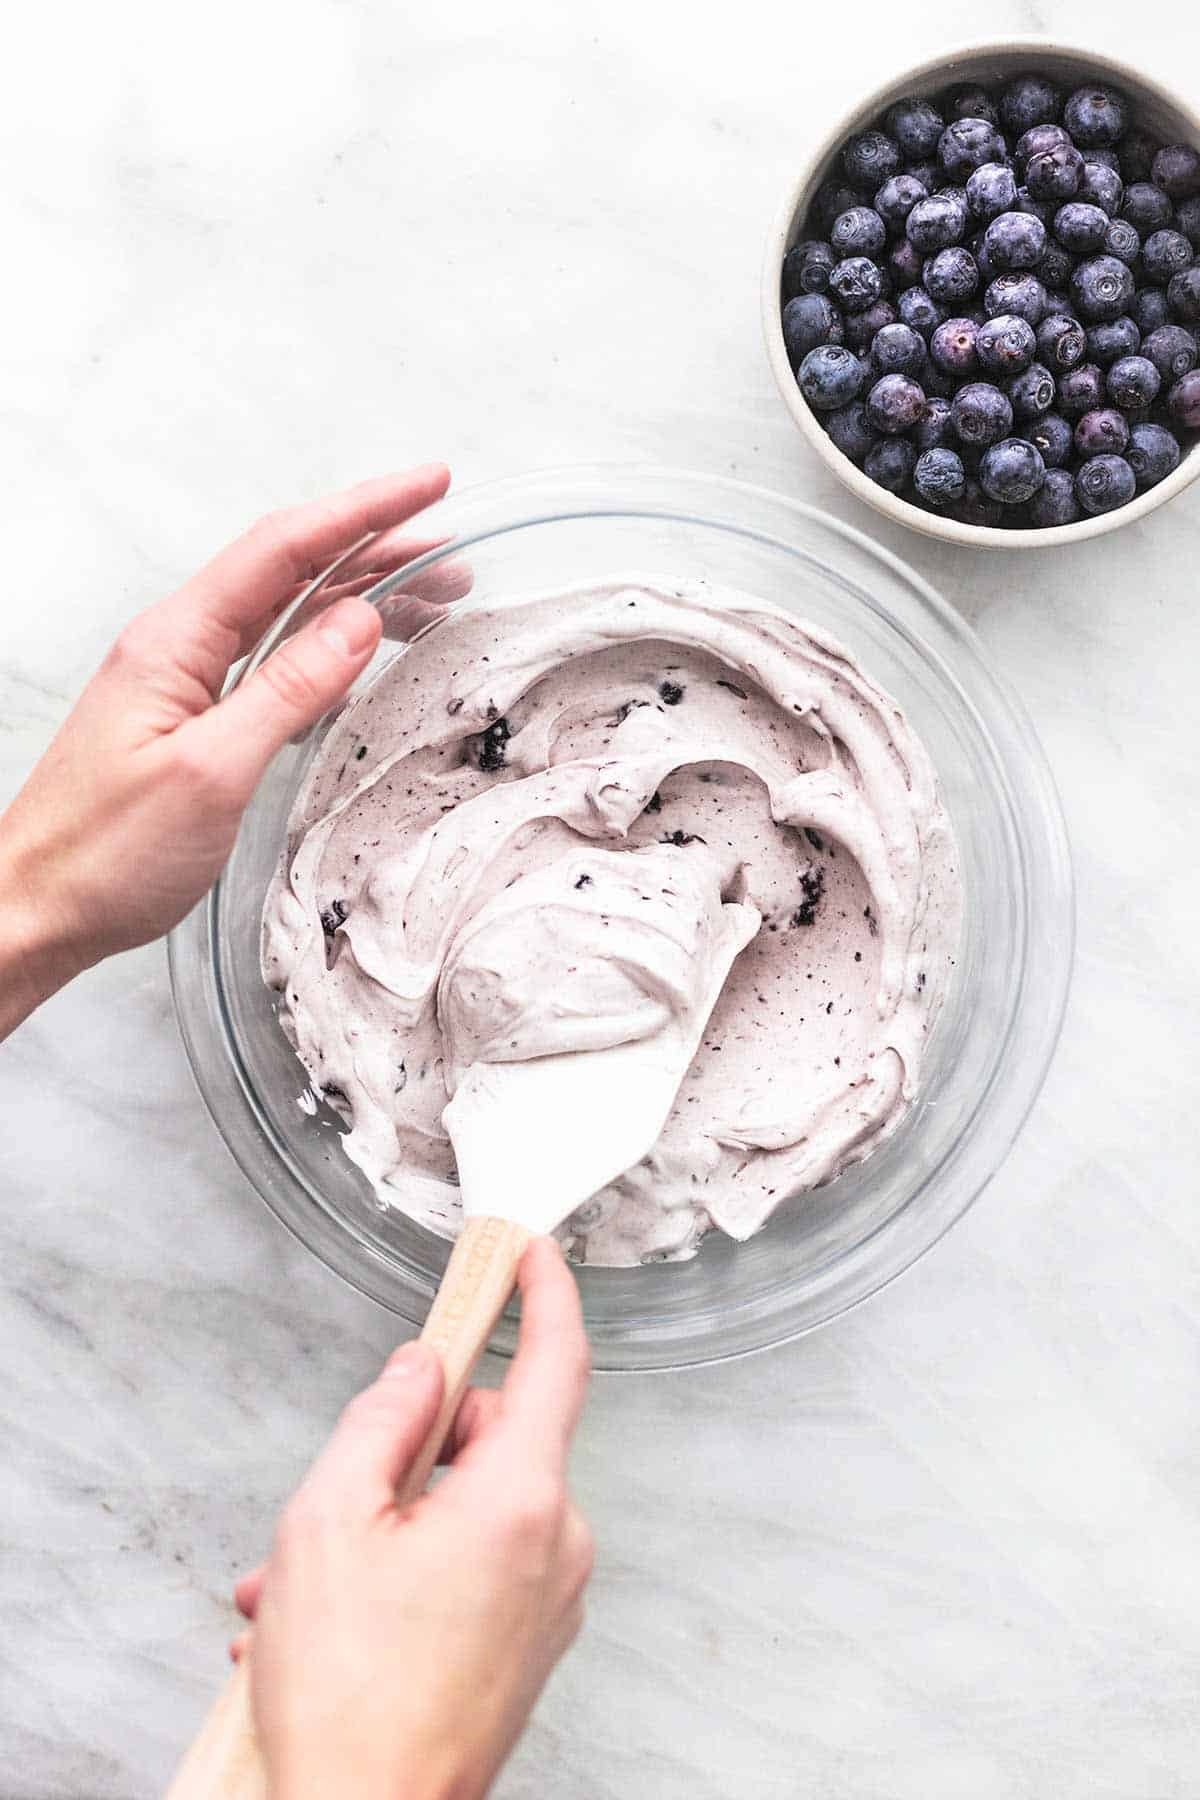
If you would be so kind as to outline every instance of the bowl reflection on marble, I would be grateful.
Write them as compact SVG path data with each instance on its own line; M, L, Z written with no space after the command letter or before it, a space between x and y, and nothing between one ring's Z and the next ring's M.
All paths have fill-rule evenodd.
M428 517L450 541L377 585L370 597L388 613L402 596L429 591L450 558L467 558L476 591L495 596L572 586L630 568L710 581L777 603L842 639L874 679L896 696L933 759L959 847L965 918L957 975L928 1048L920 1094L897 1130L868 1158L825 1187L787 1201L762 1231L743 1244L712 1232L693 1261L577 1271L597 1368L648 1369L703 1363L781 1342L831 1319L885 1285L932 1246L973 1200L1002 1161L1040 1086L1058 1035L1069 977L1074 921L1069 856L1055 788L1029 721L987 667L978 644L959 616L909 569L856 532L782 497L733 482L659 470L581 469L504 481L449 498ZM304 1110L307 1076L282 1034L258 965L262 900L285 843L289 809L322 738L327 719L277 757L248 811L227 868L212 892L171 937L170 961L178 1018L199 1087L227 1146L269 1207L329 1267L416 1328L422 1321L446 1261L448 1245L394 1210L384 1211L337 1141L342 1125L327 1109ZM262 641L241 677L321 606L319 593L297 604ZM503 1353L516 1341L511 1308L492 1342ZM402 648L387 640L362 683Z

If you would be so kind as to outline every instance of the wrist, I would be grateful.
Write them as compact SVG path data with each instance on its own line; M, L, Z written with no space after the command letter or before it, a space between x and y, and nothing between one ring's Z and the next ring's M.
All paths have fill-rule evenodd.
M7 816L0 819L0 1040L6 1036L44 1001L87 965L69 931L64 909L58 905L47 870L20 842Z

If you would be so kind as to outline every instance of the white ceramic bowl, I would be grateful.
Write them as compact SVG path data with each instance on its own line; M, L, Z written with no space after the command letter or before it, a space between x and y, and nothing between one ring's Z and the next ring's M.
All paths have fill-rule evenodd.
M1005 548L1051 548L1104 534L1141 519L1179 494L1200 475L1200 440L1186 447L1178 467L1169 477L1115 511L1065 526L1045 529L1005 529L965 524L922 509L878 486L836 448L800 393L784 344L781 320L782 260L796 240L816 189L833 170L846 140L873 124L896 101L909 95L930 97L955 82L1005 80L1018 73L1040 69L1070 87L1096 77L1122 89L1133 104L1134 122L1166 140L1200 144L1200 115L1177 96L1124 63L1089 51L1033 37L969 45L911 68L864 98L854 110L842 117L801 164L784 197L768 237L762 273L762 320L770 364L785 405L811 447L853 493L885 516L929 536L969 546Z

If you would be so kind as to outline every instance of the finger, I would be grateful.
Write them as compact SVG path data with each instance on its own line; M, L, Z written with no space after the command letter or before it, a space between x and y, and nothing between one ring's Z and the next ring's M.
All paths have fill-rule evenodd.
M249 1631L244 1631L232 1640L229 1646L229 1654L231 1662L239 1663L245 1655L250 1645L251 1635Z
M378 613L363 598L345 598L278 648L252 676L216 705L183 724L175 734L176 746L193 763L224 777L225 789L236 802L245 804L273 756L290 739L317 721L346 691L378 647L382 628Z
M235 1604L244 1617L251 1620L255 1617L261 1594L265 1571L265 1564L260 1566L240 1578L235 1585L234 1592Z
M416 1339L394 1353L378 1379L351 1402L302 1486L303 1496L321 1510L348 1517L371 1517L394 1504L396 1490L433 1426L444 1388L441 1358L427 1345Z
M556 1474L562 1469L586 1397L590 1360L577 1286L555 1239L533 1239L523 1255L517 1276L522 1304L517 1350L503 1390L507 1426L524 1441L525 1455L540 1464L549 1461Z
M451 476L444 464L431 464L406 472L369 480L329 498L268 515L206 565L166 603L176 612L239 632L242 626L282 602L297 584L313 579L336 557L368 532L386 532L444 496Z
M494 1428L502 1413L502 1396L498 1391L489 1389L469 1389L460 1406L438 1458L439 1463L451 1463L470 1446Z
M446 536L418 536L403 527L396 527L379 533L367 544L347 558L339 573L339 578L352 578L362 574L392 571L437 549L447 542Z

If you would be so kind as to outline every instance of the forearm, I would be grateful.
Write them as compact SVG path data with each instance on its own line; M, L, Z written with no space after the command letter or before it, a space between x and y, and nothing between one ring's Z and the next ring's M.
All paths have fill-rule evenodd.
M45 870L39 871L35 859L22 844L10 815L0 816L0 1040L4 1039L42 1003L84 967L86 961L72 948Z

